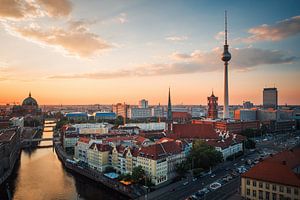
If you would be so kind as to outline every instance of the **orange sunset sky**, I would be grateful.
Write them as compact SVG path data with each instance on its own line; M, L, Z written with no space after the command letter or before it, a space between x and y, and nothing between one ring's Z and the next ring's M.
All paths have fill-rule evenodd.
M168 88L171 87L172 104L206 104L212 89L222 105L223 99L223 64L221 58L224 34L224 9L228 10L229 46L232 58L229 64L229 104L240 104L247 99L261 105L263 88L277 86L279 93L279 104L300 104L300 65L299 61L300 27L300 2L288 1L266 1L260 2L244 1L216 2L208 1L173 1L169 0L161 1L131 0L95 1L62 0L58 1L38 0L29 1L25 0L15 1L0 0L0 104L19 103L26 97L30 91L39 104L110 104L122 102L136 105L141 98L147 99L151 105L167 103Z

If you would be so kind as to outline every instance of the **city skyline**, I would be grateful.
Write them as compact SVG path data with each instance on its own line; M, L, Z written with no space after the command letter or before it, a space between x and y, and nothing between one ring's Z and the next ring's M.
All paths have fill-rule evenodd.
M1 4L12 9L0 9L0 34L1 38L0 57L0 86L2 90L0 97L0 104L19 102L31 91L33 96L39 100L40 104L111 104L124 101L129 104L137 104L139 100L145 98L153 105L160 103L167 105L167 88L172 87L172 104L207 104L207 98L213 89L220 102L223 102L223 63L220 59L224 38L224 10L228 10L229 20L229 42L232 59L229 63L229 92L230 105L241 104L245 99L261 105L263 87L277 86L279 95L279 104L300 104L300 92L297 84L300 73L299 62L300 22L300 14L296 8L300 3L295 1L278 2L268 1L252 3L248 1L233 1L218 4L207 1L166 1L162 4L157 1L127 1L123 4L118 1L91 1L87 3L63 0L58 4L52 4L44 0L28 1L4 1L0 0Z

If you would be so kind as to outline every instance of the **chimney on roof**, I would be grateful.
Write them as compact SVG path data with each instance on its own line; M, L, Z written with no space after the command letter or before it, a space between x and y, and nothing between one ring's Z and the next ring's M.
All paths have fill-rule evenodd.
M286 161L284 159L282 162L283 165L286 165Z

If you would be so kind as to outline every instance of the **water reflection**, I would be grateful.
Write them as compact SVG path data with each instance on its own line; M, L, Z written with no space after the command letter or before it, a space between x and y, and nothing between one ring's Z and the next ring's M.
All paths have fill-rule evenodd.
M8 194L9 192L13 200L74 200L78 199L83 200L96 200L103 199L107 200L120 199L127 199L127 198L112 190L98 183L96 183L80 175L74 174L66 170L58 159L56 154L53 148L38 148L40 149L26 150L22 150L20 162L15 167L15 169L12 175L7 182L0 187L0 200L8 200ZM44 132L43 137L52 137L52 132ZM42 141L40 145L48 144L52 141ZM8 185L9 189L7 193L6 185Z

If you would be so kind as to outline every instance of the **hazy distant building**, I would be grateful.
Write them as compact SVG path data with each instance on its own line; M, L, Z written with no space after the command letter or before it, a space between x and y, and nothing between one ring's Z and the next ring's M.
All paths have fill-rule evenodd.
M88 120L88 114L85 112L68 112L70 113L66 113L65 116L68 120L73 120L75 122L83 121L83 122Z
M164 107L159 105L157 106L156 106L151 109L152 115L152 117L164 117Z
M34 116L41 115L42 112L38 105L37 101L31 96L31 92L30 92L28 97L23 100L22 105L14 105L12 109L12 115L15 116L22 116L29 115Z
M139 108L148 108L148 101L144 99L143 99L139 101Z
M119 103L118 103L112 106L112 108L113 112L116 113L116 116L121 116L126 119L128 117L127 114L128 111L127 111L129 107L129 105L127 105L124 103L125 104Z
M116 119L116 113L112 112L96 112L94 113L93 114L94 118L96 121L99 120L111 120Z
M218 97L215 97L213 93L213 91L210 97L207 97L208 101L208 111L207 118L214 119L218 118Z
M235 120L248 121L253 121L257 120L257 110L255 109L239 109L234 111L234 118Z
M292 120L294 115L295 114L293 110L276 110L270 109L268 110L258 110L257 112L257 116L258 120L263 121L273 121L271 120L277 121L288 120Z
M254 107L254 104L252 102L248 101L244 101L243 104L243 108L246 109L250 109Z
M146 118L150 118L152 115L151 108L142 108L136 107L132 107L128 109L127 117L131 119L137 119Z
M278 103L278 93L277 88L273 87L275 88L264 88L263 93L263 107L266 108L270 108L277 109Z
M191 106L191 114L193 118L197 118L201 117L205 115L205 113L204 109L199 106L195 107L197 106L193 106L192 108Z

